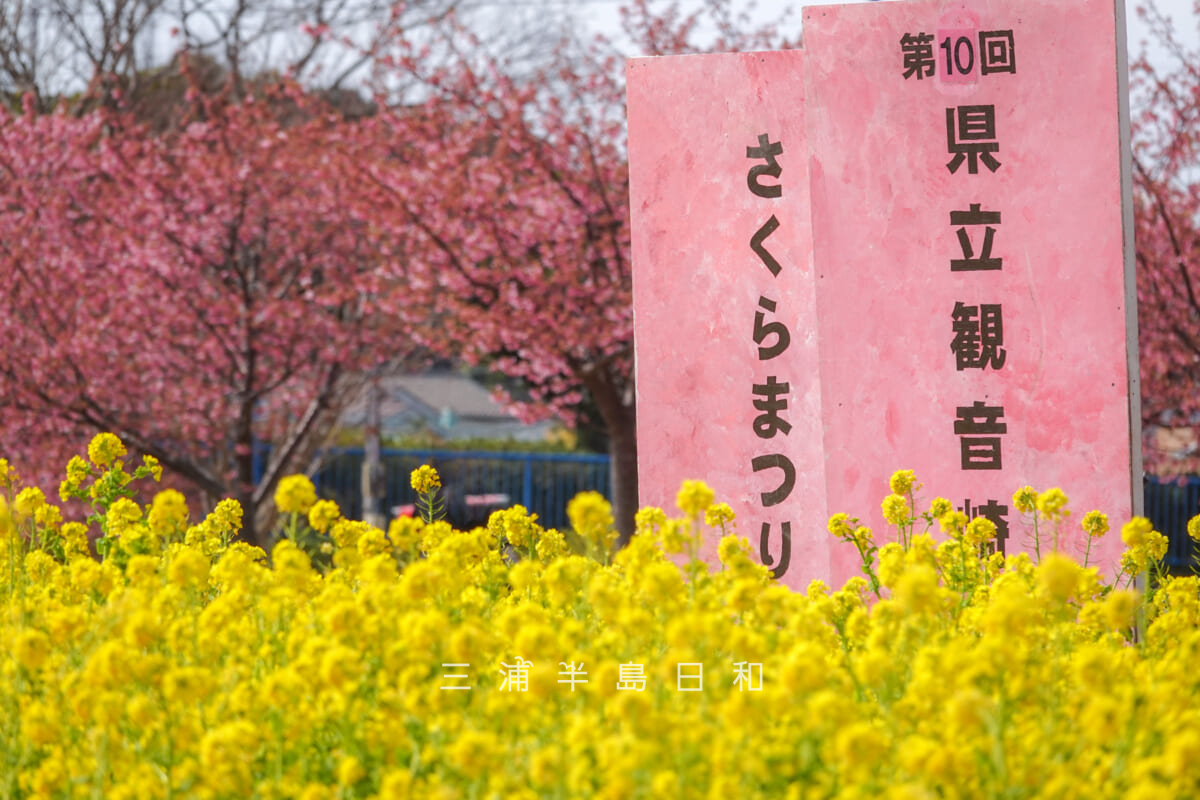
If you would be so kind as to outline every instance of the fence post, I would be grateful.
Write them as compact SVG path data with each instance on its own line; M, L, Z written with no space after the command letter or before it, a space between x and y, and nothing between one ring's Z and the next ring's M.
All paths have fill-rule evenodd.
M526 453L523 463L522 505L528 510L533 508L533 481L532 458Z
M264 461L268 445L256 437L252 440L252 480L256 487L261 481L265 472Z
M364 457L360 478L360 492L363 521L373 526L386 529L386 523L383 511L383 499L384 491L381 452L381 411L382 393L377 372L373 372L367 387L364 449Z

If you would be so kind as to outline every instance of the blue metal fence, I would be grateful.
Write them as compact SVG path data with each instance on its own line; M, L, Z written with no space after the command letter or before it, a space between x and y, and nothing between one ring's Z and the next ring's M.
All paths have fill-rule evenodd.
M1144 480L1144 496L1145 516L1154 523L1155 529L1167 535L1170 543L1165 561L1169 568L1182 569L1192 565L1193 546L1186 529L1188 520L1200 513L1200 476L1186 476L1178 479L1147 476Z
M563 528L568 525L565 511L568 501L581 491L594 490L611 498L609 456L603 455L384 449L381 454L384 470L384 514L392 515L395 509L413 504L416 498L408 479L412 471L424 463L436 467L442 479L449 521L458 526L467 527L484 523L492 511L519 503L537 515L545 527ZM1200 513L1200 476L1161 478L1149 475L1144 478L1144 513L1170 540L1166 561L1168 567L1180 569L1192 566L1193 546L1186 529L1188 520ZM328 449L322 467L312 478L321 497L335 500L346 517L362 519L361 482L364 448ZM265 462L267 447L256 448L256 481Z
M413 504L416 498L410 484L410 472L425 463L437 469L442 481L448 521L461 528L484 524L492 511L519 503L537 515L543 527L563 528L567 525L566 504L578 493L591 489L611 498L609 456L601 455L384 449L381 454L384 477L384 514L392 517L396 509ZM325 452L322 468L312 477L320 497L336 500L343 514L352 519L362 519L361 477L364 458L364 448L334 448Z

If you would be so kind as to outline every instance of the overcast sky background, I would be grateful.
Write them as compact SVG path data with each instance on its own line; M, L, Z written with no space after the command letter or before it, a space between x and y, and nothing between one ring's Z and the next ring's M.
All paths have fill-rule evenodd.
M1197 29L1196 16L1193 11L1193 0L1159 0L1154 4L1163 15L1172 19L1176 33L1182 43L1192 48L1196 47L1200 36ZM1126 2L1126 13L1127 37L1131 59L1142 51L1142 44L1149 38L1149 30L1137 13L1138 2Z
M803 7L808 6L839 4L845 0L809 0L803 3L792 0L762 0L755 2L748 0L732 0L730 5L735 13L753 10L753 18L765 21L774 19L787 9L792 8L791 20L799 27ZM1155 5L1163 15L1173 20L1176 33L1182 44L1194 49L1200 42L1192 0L1156 0ZM588 10L584 15L598 30L611 35L619 31L618 10L625 0L577 0ZM1138 0L1129 0L1126 4L1127 41L1131 61L1142 52L1142 44L1149 42L1150 30L1137 13ZM905 0L880 0L884 2L902 2ZM573 1L565 0L568 5Z
M500 41L529 41L535 52L539 49L534 40L527 39L528 34L541 32L552 38L564 26L583 40L600 33L616 44L624 54L632 56L642 55L621 34L619 10L628 0L462 0L461 8L467 13L466 22L486 39L497 36ZM836 4L836 0L728 0L734 17L749 13L754 23L765 24L778 20L782 14L790 9L788 24L795 29L787 32L791 36L802 28L802 9L807 6ZM1191 51L1200 50L1200 34L1192 4L1200 0L1153 0L1159 11L1174 22L1173 28L1179 43ZM1145 0L1126 0L1127 43L1130 61L1136 60L1150 40L1150 28L1137 13L1137 7ZM181 42L160 31L153 33L147 43L155 57L147 60L166 64ZM1174 67L1167 53L1160 48L1150 48L1151 60L1159 67ZM297 32L281 35L286 51L286 40L299 40L301 52L307 45L307 38ZM704 0L679 0L682 6L689 10L701 8ZM666 6L666 0L651 3L652 7ZM264 56L262 67L270 66L270 57ZM218 4L233 3L239 0L216 0ZM907 0L880 0L880 2L903 2ZM337 75L337 68L331 65L330 72ZM367 76L365 69L360 75L365 82ZM1059 0L1043 0L1052 3Z

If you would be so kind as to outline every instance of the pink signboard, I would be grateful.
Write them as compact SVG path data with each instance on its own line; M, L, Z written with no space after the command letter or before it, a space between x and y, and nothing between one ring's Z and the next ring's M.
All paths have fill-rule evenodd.
M641 504L674 510L676 493L685 479L703 479L736 511L738 533L747 537L784 583L800 588L813 574L827 572L832 542L801 533L825 528L822 438L803 89L803 53L790 51L634 60L628 66L628 104L633 218L634 299ZM706 540L701 556L715 563L716 537Z
M876 530L885 529L880 506L891 470L911 467L926 484L925 499L942 494L971 516L983 514L997 521L1006 551L1032 550L1026 525L1010 499L1018 487L1063 488L1075 515L1063 528L1062 549L1082 556L1081 516L1093 508L1107 512L1118 527L1131 515L1131 436L1116 19L1112 0L977 0L963 3L917 2L815 7L804 12L818 330L829 508L865 517ZM1091 555L1109 574L1124 545L1114 532ZM834 576L845 577L855 571L853 553L835 553Z
M894 469L914 469L923 484L919 504L944 495L968 515L994 518L1006 553L1031 549L1027 525L1011 501L1015 489L1061 487L1070 495L1074 517L1062 527L1061 547L1071 553L1084 544L1078 521L1092 507L1109 513L1116 528L1132 514L1131 473L1138 476L1136 414L1131 415L1129 334L1128 203L1121 167L1119 19L1110 0L980 0L964 3L916 2L813 7L805 11L805 51L630 61L629 113L641 502L669 507L682 478L703 477L737 510L743 535L760 542L787 584L798 588L814 577L839 582L858 572L857 555L825 532L828 514L845 510L888 538L880 507ZM754 469L778 453L796 480L778 504L764 503L781 469ZM1114 531L1090 557L1110 574L1122 546ZM773 534L790 521L790 562L772 558ZM772 321L786 326L791 344L772 358L774 339L764 333ZM783 190L773 197L754 192L755 180Z

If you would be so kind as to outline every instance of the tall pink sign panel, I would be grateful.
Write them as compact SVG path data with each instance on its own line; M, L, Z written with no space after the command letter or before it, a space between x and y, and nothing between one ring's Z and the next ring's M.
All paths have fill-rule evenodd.
M1131 437L1115 19L1111 1L918 3L914 2L806 9L804 51L630 61L628 85L641 501L669 508L683 478L704 477L739 514L740 528L795 588L816 577L838 582L858 572L856 553L830 539L824 525L829 513L846 510L887 538L879 506L892 470L912 467L925 485L920 501L941 493L970 515L990 515L1007 530L1006 551L1030 550L1026 526L1010 499L1019 486L1064 487L1076 512L1059 545L1071 552L1084 544L1077 520L1092 507L1108 512L1116 527L1131 515ZM781 503L766 504L783 471L760 460L768 455L786 460L795 478ZM1115 532L1093 549L1091 561L1111 572L1122 545ZM774 321L786 326L791 343L783 352L767 330ZM783 523L790 523L790 562L779 563ZM778 198L751 191L757 185L782 187Z
M736 511L737 533L746 536L786 584L797 588L827 569L832 543L807 532L824 529L826 518L809 205L802 52L790 51L631 60L627 96L630 154L641 503L673 510L677 491L684 479L703 479ZM715 564L717 537L705 540L701 556Z
M953 3L915 2L808 8L804 15L819 343L829 507L865 517L878 532L885 527L879 505L893 468L912 468L924 482L926 503L936 491L973 516L982 512L1007 526L1006 551L1032 550L1025 523L1010 499L1020 486L1064 488L1074 512L1059 547L1082 557L1081 516L1093 507L1108 512L1117 529L1131 514L1131 423L1129 410L1117 51L1113 0L979 0ZM1123 546L1115 530L1092 551L1091 562L1111 574ZM855 573L854 553L834 552L835 579Z

